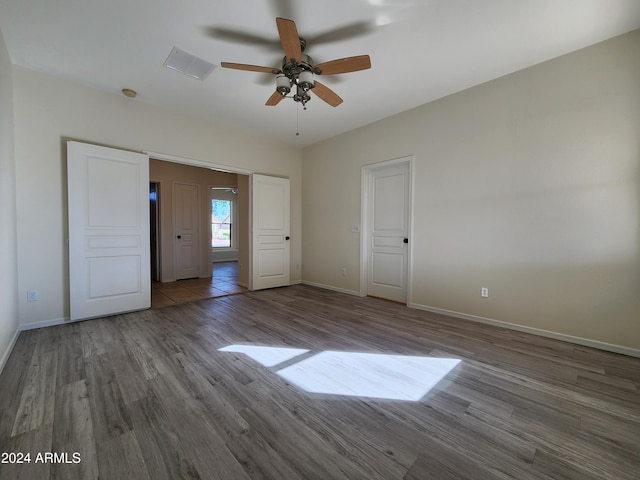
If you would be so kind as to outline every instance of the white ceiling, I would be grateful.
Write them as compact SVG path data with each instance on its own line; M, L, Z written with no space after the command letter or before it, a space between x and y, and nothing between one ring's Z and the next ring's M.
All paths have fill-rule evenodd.
M200 0L0 0L0 27L13 63L117 94L124 86L139 91L136 100L260 133L271 138L302 147L464 89L640 27L640 0ZM363 35L331 42L309 42L306 52L318 63L342 57L370 54L372 69L320 79L345 100L343 104L334 109L314 96L306 111L299 109L299 136L295 136L298 104L287 98L274 108L263 105L276 87L269 75L221 68L220 61L279 67L282 58L275 21L276 15L295 20L300 36L310 39L338 28L358 24ZM217 65L204 82L188 77L162 66L174 46ZM262 45L231 41L215 31L237 32L237 37L250 41L250 36L273 40Z

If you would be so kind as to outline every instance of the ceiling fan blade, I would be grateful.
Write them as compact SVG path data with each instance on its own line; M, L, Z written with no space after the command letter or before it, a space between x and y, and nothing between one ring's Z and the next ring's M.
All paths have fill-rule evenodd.
M278 31L281 43L286 56L289 59L300 63L302 56L300 41L296 25L294 21L278 17L276 20Z
M283 96L280 92L276 91L269 97L269 98L265 104L267 106L274 106L278 104L284 97Z
M308 44L313 45L323 44L346 40L355 37L365 35L371 32L375 29L375 25L370 22L363 21L359 22L355 22L311 37L305 35Z
M370 56L366 55L361 55L359 56L349 57L330 61L322 63L313 67L313 71L315 74L326 75L330 75L348 73L367 69L371 68Z
M340 97L332 90L316 80L315 83L315 87L311 91L315 93L318 97L333 107L336 107L342 103L343 99Z
M280 72L280 70L276 68L259 66L244 64L224 62L221 62L221 66L224 68L228 68L249 71L264 73L276 74Z
M268 38L234 29L223 27L205 27L204 32L207 36L213 38L238 44L243 44L259 46L263 47L268 50L280 50L280 42L272 38Z

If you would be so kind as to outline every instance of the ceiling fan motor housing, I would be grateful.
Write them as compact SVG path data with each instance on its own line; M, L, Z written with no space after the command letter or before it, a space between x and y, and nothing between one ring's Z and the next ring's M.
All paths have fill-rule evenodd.
M305 90L299 86L297 88L297 92L294 96L294 101L302 103L303 106L306 111L306 103L310 101L311 98L308 92L308 90Z
M294 83L305 91L307 91L316 86L313 79L313 61L309 55L302 53L301 63L291 60L286 56L283 58L282 71L284 75L290 79L290 81Z

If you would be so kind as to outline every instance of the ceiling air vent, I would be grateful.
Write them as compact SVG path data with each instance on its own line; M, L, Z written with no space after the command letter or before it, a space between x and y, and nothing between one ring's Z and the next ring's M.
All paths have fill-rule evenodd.
M214 65L200 58L174 47L165 61L163 65L166 67L184 74L184 75L201 80L205 79L213 69Z

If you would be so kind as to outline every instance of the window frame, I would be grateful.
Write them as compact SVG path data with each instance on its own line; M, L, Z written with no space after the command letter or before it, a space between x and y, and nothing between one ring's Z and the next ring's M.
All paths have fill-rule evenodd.
M233 191L237 189L234 187L210 187L209 210L209 243L211 252L238 251L237 240L237 196ZM213 200L228 201L231 203L230 208L230 226L229 230L230 234L230 246L213 246L213 224L211 221L213 214Z

